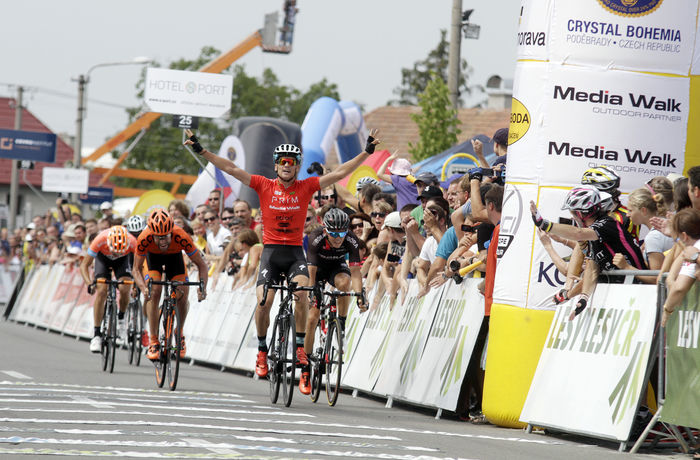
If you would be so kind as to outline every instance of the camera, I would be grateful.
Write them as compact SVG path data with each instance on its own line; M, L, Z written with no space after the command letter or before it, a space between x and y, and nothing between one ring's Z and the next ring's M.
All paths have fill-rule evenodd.
M452 272L458 272L461 267L460 264L459 260L455 259L451 260L453 261L450 261L449 267Z
M477 226L470 225L466 224L462 224L461 227L462 232L471 233L476 232L477 228L476 229Z
M475 167L468 171L469 176L469 180L475 179L481 181L483 177L494 177L494 170L490 168Z
M240 269L240 266L234 264L227 268L227 275L232 276L236 274Z
M396 254L392 254L390 253L388 254L387 255L387 261L395 263L398 263L400 260L400 256Z
M319 162L313 162L307 169L307 174L312 174L316 173L318 176L322 176L324 174L324 170L322 166Z

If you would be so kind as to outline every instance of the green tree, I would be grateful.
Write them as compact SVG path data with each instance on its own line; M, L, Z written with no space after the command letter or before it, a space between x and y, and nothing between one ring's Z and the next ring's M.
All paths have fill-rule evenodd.
M282 84L276 74L269 68L264 69L260 77L248 75L243 65L236 65L223 73L233 74L232 108L228 116L223 119L200 118L197 134L203 145L213 148L221 143L225 137L231 133L235 119L246 116L264 116L283 119L301 124L311 104L320 97L325 96L340 99L337 85L324 79L311 85L308 90L304 91ZM154 122L145 135L129 154L123 166L130 168L186 174L197 174L200 168L199 164L181 147L182 139L182 130L171 127L171 116L165 115ZM171 63L168 67L177 70L197 70L221 53L213 47L204 47L195 60L180 59ZM153 183L136 179L114 178L114 182L125 187L148 188L159 187L169 189L172 184L164 183ZM142 98L144 93L145 71L136 86L138 98ZM141 108L128 109L130 121L134 120L140 112ZM111 152L116 159L122 152ZM183 186L180 192L184 192L187 186Z
M401 73L401 85L392 91L399 99L389 101L387 105L417 105L419 96L425 89L435 74L445 82L448 78L449 43L446 39L446 29L441 29L440 34L440 40L435 49L431 50L425 59L415 62L412 68L402 68ZM467 77L470 72L466 59L460 59L460 73L458 89L460 97L457 102L462 106L461 94L470 94L471 90L468 84Z
M418 104L421 108L421 112L411 115L412 120L418 125L420 140L415 144L409 142L409 151L416 162L430 157L456 144L457 140L457 135L461 132L458 127L458 122L456 110L450 104L448 87L439 75L433 73L424 91L418 98Z

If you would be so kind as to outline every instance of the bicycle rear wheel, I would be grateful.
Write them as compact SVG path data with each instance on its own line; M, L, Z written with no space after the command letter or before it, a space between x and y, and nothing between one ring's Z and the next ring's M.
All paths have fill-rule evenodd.
M314 339L315 347L313 357L309 356L309 360L313 360L311 363L311 375L310 379L311 385L311 398L312 402L316 403L320 395L324 370L325 366L323 360L323 355L325 340L325 335L322 330L321 322L319 321L315 329L315 341Z
M164 313L166 306L164 305L160 307L159 321L158 319L159 329L158 335L160 344L160 356L158 360L154 361L156 380L158 387L163 387L166 378L168 354L165 351L164 347L168 340L166 336L167 328L167 322Z
M326 341L325 355L326 365L326 391L329 405L333 406L336 404L340 390L343 359L343 350L342 335L338 321L335 319L329 323L328 335Z
M172 392L176 389L179 373L181 341L182 338L179 312L176 307L172 309L169 321L169 340L166 340L165 347L168 356L167 361L167 372L169 388Z
M272 332L270 343L270 348L268 354L268 377L270 388L270 395L271 403L274 404L278 401L280 387L281 377L279 370L279 360L280 352L277 340L279 333L279 327L280 322L276 316Z
M285 332L285 336L280 336L281 342L280 347L283 354L281 361L282 382L283 390L283 399L286 407L290 406L293 398L295 383L296 355L296 329L293 315L289 314L282 318L283 329Z

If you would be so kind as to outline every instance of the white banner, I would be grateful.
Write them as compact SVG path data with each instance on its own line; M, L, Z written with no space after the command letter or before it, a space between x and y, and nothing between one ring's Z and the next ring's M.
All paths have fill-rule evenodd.
M45 167L42 170L42 191L47 192L82 193L87 193L89 181L89 171L85 169L59 168Z
M688 75L693 51L698 5L698 0L641 0L632 2L621 0L555 0L550 30L550 61L615 69L670 73Z
M691 75L700 75L700 19L698 22L698 28L696 32L695 39L694 53L691 71Z
M548 47L549 43L548 36L553 0L521 0L520 16L519 21L517 41L518 45L517 50L517 60L540 60L544 61L548 59Z
M639 187L654 176L664 176L672 172L679 173L683 172L689 107L689 78L674 78L628 72L581 69L570 66L549 65L546 96L548 102L539 151L546 165L541 180L542 184L569 186L580 183L582 173L588 168L603 165L611 166L622 178L620 191L627 192Z
M408 383L405 391L406 399L450 410L455 409L461 385L484 315L484 298L478 292L477 287L481 280L477 279L466 279L459 287L450 281L446 284L439 301L431 304L438 305L435 316L419 362L414 373L419 377Z
M636 412L645 377L656 316L656 285L599 285L589 307L572 321L568 319L573 308L572 301L557 308L520 420L526 423L620 441L627 441Z
M201 72L195 72L156 68L148 68L145 85L144 101L149 108L153 112L216 118L223 116L230 110L233 82L233 76Z
M7 304L11 297L20 273L23 267L19 265L0 265L0 304Z

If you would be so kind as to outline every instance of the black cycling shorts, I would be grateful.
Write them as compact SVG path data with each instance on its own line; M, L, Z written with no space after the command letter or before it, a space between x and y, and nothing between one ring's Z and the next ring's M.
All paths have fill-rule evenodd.
M180 281L181 280L186 279L187 273L182 252L166 254L160 254L148 252L146 255L146 259L148 270L146 279L160 277L164 272L167 279ZM163 266L165 266L165 270L163 270Z
M94 271L95 279L101 278L112 279L110 270L112 270L116 279L119 279L123 277L132 277L131 266L128 255L115 259L111 259L99 252L95 258Z
M323 282L327 282L335 288L335 279L336 275L343 273L348 274L346 275L351 276L351 272L348 266L345 262L338 262L333 263L329 263L319 264L316 271L316 283Z
M256 284L258 286L266 283L275 284L279 284L281 280L280 274L284 273L288 280L293 280L293 278L299 275L309 276L305 254L301 246L274 245L265 245L261 255L259 274Z

